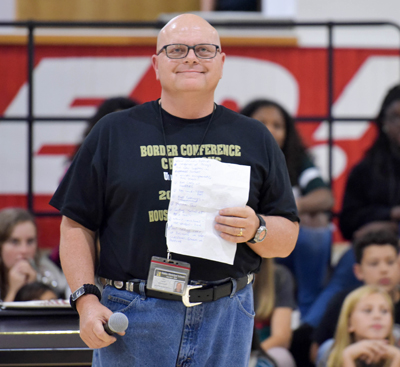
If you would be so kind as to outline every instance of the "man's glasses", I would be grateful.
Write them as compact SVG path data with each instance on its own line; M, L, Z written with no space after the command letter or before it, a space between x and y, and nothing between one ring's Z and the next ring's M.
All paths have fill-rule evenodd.
M157 54L158 56L165 49L166 56L171 59L181 59L186 57L192 48L197 57L203 59L211 59L215 57L220 48L218 45L210 44L198 44L193 46L189 46L184 44L169 44L162 47Z

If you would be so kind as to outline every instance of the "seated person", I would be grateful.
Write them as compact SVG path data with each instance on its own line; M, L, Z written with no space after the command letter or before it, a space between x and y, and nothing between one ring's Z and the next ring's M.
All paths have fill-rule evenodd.
M40 256L37 247L37 227L33 216L27 210L20 208L8 208L0 211L0 300L7 302L13 302L19 289L26 284L31 283L38 280L52 287L59 297L63 297L67 287L66 279L61 271L45 256Z
M291 321L292 311L295 307L294 292L294 284L291 273L282 265L274 264L273 259L263 259L260 271L256 276L254 284L254 293L256 314L255 319L255 333L254 340L259 340L261 349L269 355L276 363L277 367L289 367L296 365L288 349L289 348L292 334L291 325Z
M400 84L389 90L383 102L376 121L378 132L377 138L360 163L353 168L349 175L343 200L343 204L339 223L342 234L346 239L351 240L360 236L368 231L382 229L390 230L399 235L400 211Z
M294 251L285 259L277 259L276 262L285 265L291 270L295 277L297 292L297 303L301 313L302 320L311 324L323 314L319 315L321 306L313 307L313 303L317 300L324 287L330 262L332 235L328 211L332 209L334 202L332 193L328 186L323 180L320 173L303 144L296 128L294 120L282 106L273 101L262 99L251 102L242 109L241 113L258 120L263 123L273 136L284 154L300 218L300 231Z
M372 286L363 286L350 293L346 298L340 313L338 324L333 342L331 346L318 362L318 367L354 367L359 366L384 367L396 367L400 366L400 350L394 345L393 328L393 304L390 296L382 287Z
M394 322L400 325L400 298L399 281L400 277L399 250L398 240L396 235L389 231L379 231L377 232L371 232L356 240L353 246L356 262L353 269L356 277L361 281L368 285L380 286L388 292L394 304ZM351 290L350 289L339 293L332 299L320 324L316 329L313 336L313 343L311 349L312 360L315 360L318 348L327 340L333 338L339 317L340 310L345 299Z
M16 302L24 301L45 300L53 300L58 298L52 287L49 286L40 282L32 282L34 283L29 283L21 287L17 293L14 300Z

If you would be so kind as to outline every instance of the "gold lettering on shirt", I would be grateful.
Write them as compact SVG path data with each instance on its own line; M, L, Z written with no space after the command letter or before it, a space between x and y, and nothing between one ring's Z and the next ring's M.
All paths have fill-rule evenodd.
M168 218L168 210L166 209L162 209L164 210L152 210L148 211L149 218L149 222L155 222L164 221L166 222Z
M237 145L213 144L204 144L200 146L199 145L185 144L181 144L180 147L180 154L182 157L205 156L213 155L214 156L241 156L241 147Z

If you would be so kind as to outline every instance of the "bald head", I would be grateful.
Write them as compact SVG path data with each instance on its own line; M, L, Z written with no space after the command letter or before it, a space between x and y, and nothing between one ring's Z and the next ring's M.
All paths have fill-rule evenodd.
M174 18L160 31L157 42L157 52L152 57L152 62L157 78L160 82L162 88L161 97L164 109L175 116L189 118L196 118L203 117L212 112L214 107L214 93L219 81L222 77L224 64L226 56L220 49L220 40L217 32L209 23L199 16L191 14L183 14ZM179 57L174 57L176 51ZM176 45L166 48L167 45Z
M182 14L169 21L161 30L158 36L157 43L157 51L161 49L164 45L174 43L188 43L181 40L186 39L189 36L193 38L193 43L212 43L220 46L220 41L218 33L215 28L210 25L205 19L193 14Z

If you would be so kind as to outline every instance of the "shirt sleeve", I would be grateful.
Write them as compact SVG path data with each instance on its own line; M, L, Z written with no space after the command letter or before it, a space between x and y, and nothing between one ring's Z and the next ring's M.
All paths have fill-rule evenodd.
M106 171L105 160L103 156L107 143L101 144L102 135L99 121L85 140L53 196L49 204L61 211L61 214L77 222L87 228L93 231L98 229L103 219L104 211L104 198L106 179Z

